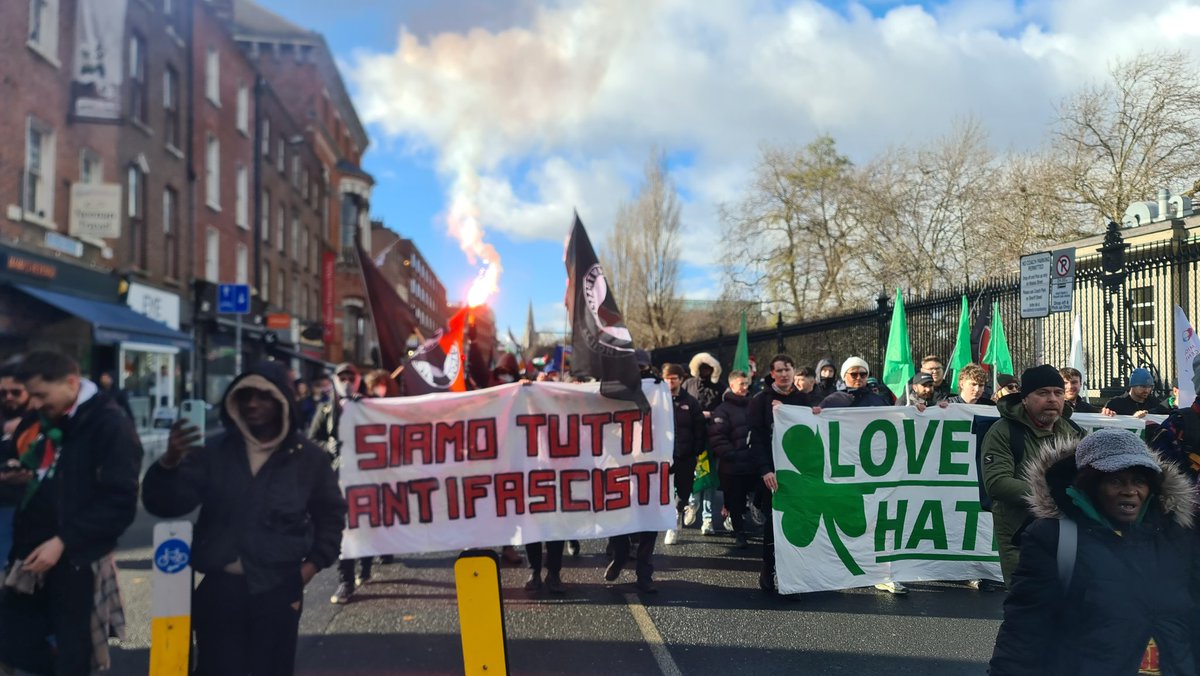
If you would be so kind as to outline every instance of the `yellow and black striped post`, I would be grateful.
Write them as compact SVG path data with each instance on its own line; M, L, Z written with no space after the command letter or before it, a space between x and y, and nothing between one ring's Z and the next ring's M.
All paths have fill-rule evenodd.
M475 549L462 552L454 565L456 584L461 638L463 647L464 671L467 676L508 674L506 639L500 583L499 561L495 551Z

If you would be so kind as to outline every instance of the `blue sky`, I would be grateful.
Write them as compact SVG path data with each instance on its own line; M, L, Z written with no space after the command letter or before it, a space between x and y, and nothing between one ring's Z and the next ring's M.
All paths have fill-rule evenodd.
M664 150L684 201L683 294L695 299L719 294L720 242L719 206L739 200L763 144L799 146L826 132L858 163L892 146L916 143L945 134L966 115L981 120L996 151L1033 149L1045 141L1056 103L1083 83L1103 77L1110 61L1152 48L1194 48L1200 28L1200 3L1180 0L949 0L933 3L754 0L649 0L637 2L458 0L257 0L298 25L322 31L335 53L373 141L363 165L376 177L373 214L418 243L454 298L462 298L477 269L469 264L445 225L451 199L465 200L477 209L487 242L495 245L505 269L494 306L500 325L521 337L531 300L540 330L563 330L562 243L577 207L595 242L604 241L619 203L633 195L641 168L653 147Z

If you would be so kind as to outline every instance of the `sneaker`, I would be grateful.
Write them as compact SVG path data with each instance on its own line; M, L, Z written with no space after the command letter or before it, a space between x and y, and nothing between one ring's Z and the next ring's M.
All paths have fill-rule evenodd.
M893 582L885 582L874 585L876 589L890 593L894 595L903 595L908 593L908 589L899 582Z
M664 538L664 544L668 545L672 545L676 544L677 540L677 531L673 529L666 531Z
M527 591L532 592L541 591L543 584L539 572L532 572L524 585L524 590Z
M565 549L567 554L573 557L578 557L580 554L580 542L577 540L569 540L566 545Z
M1007 591L1007 587L1004 583L989 579L981 579L983 580L972 581L972 587L984 593L1001 592Z
M617 580L623 568L624 562L614 557L609 563L605 570L604 579L609 582L613 582Z
M727 516L723 519L722 526L726 532L733 532L734 528L732 522L731 517Z
M688 527L695 525L699 511L697 507L690 504L685 506L683 514L683 526Z
M756 506L750 504L748 511L748 515L751 521L757 526L762 527L765 522L765 517L763 512Z
M355 588L360 587L366 584L371 581L372 577L372 571L364 571L355 577Z
M712 519L704 519L702 523L700 531L702 536L703 535L707 536L715 534L715 530L713 524Z
M748 547L748 543L745 534L738 532L735 536L734 548L739 549L744 549Z
M553 572L548 572L545 579L545 586L548 591L553 594L561 594L565 593L565 589L560 577L559 573Z
M335 592L331 597L331 603L338 604L347 604L352 596L354 589L353 585L348 582L341 582Z
M639 578L636 583L636 587L639 592L645 594L655 594L658 590L650 578Z

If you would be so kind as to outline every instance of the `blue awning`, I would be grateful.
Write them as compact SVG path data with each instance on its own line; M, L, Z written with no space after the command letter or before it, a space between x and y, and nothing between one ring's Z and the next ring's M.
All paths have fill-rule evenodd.
M193 341L189 336L137 312L126 306L75 297L39 288L22 285L14 285L17 289L36 299L90 323L93 328L94 342L98 344L116 344L131 342L168 346L189 351L193 349Z

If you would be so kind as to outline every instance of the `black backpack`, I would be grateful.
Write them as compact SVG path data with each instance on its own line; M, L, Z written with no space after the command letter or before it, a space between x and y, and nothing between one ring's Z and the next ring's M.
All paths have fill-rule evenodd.
M993 502L992 498L987 494L983 479L983 442L986 435L993 425L1001 419L1000 417L984 416L975 416L972 425L972 432L975 436L977 449L976 458L976 464L978 483L979 501L982 509L987 512L992 512ZM1004 418L1009 427L1010 447L1014 461L1014 467L1019 471L1022 463L1025 450L1025 425L1016 422L1009 418ZM1072 429L1081 436L1085 433L1072 419L1065 419Z

